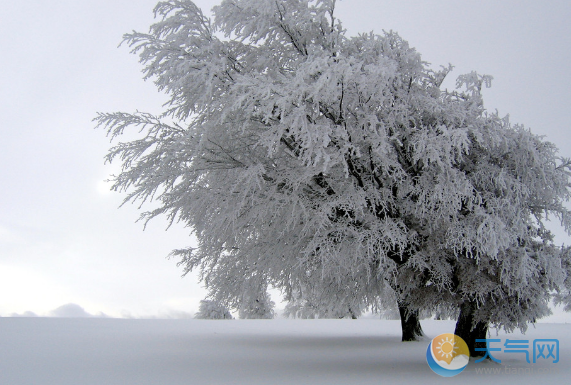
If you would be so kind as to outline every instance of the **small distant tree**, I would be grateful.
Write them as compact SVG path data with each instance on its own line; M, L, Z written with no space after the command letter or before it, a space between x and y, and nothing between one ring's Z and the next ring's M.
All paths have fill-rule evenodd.
M253 295L243 294L239 309L239 317L242 319L273 319L275 315L274 309L275 303L271 299L270 295L267 292L263 291Z
M227 304L229 307L238 311L239 318L254 319L267 319L274 318L275 313L273 309L275 305L268 292L268 277L261 272L254 269L249 265L248 260L241 260L221 259L215 269L210 270L204 278L204 281L209 291L209 297L219 302Z
M200 300L199 311L196 313L194 318L199 319L233 319L232 315L227 308L223 305L215 301L209 300Z

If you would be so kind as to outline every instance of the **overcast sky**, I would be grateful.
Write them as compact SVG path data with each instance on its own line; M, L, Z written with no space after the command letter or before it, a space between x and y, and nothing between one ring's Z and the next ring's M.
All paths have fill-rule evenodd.
M0 316L30 312L44 316L64 304L75 303L91 314L105 313L111 316L179 316L196 312L198 302L205 294L194 275L183 278L175 260L165 259L170 250L191 245L190 230L175 225L165 232L166 220L153 220L144 232L136 206L128 205L118 209L123 197L111 191L104 181L114 168L102 162L110 143L102 130L93 130L96 112L133 111L159 112L166 97L157 93L153 84L142 80L141 66L126 46L117 47L123 34L134 30L146 32L153 19L154 0L29 0L3 2L0 29L0 128ZM337 14L350 34L393 29L410 42L433 67L456 65L447 85L452 88L456 76L473 70L494 76L493 87L483 92L486 107L525 125L559 146L561 155L571 157L570 129L571 81L571 3L567 0L454 0L425 0L373 1L345 0L338 3ZM206 11L218 2L201 0L195 2ZM570 243L569 237L557 230L557 243Z

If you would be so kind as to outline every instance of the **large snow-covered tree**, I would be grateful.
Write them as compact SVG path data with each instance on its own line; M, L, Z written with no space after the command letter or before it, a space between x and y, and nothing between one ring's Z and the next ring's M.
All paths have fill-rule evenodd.
M456 329L456 335L466 335L469 328L474 326L482 333L478 338L484 338L487 325L501 326L510 331L517 327L525 331L528 323L549 314L548 304L552 294L558 290L563 290L566 276L563 250L554 246L552 234L545 228L547 217L553 214L569 232L569 213L564 204L570 197L569 170L570 160L557 158L557 147L519 126L511 126L506 122L499 122L495 116L487 124L493 127L493 123L500 126L493 135L497 138L482 139L473 145L461 168L470 180L480 200L479 204L461 213L457 221L451 223L447 233L456 240L453 249L465 257L455 262L456 289L462 296L460 319Z
M187 271L197 268L213 296L239 309L241 301L252 301L270 285L281 289L294 308L316 314L358 314L363 308L377 306L388 298L396 298L403 322L403 340L414 340L422 333L417 315L423 308L460 313L460 325L495 324L512 328L540 316L544 309L538 310L563 279L554 272L560 257L543 225L547 214L555 213L569 231L570 216L563 204L569 197L569 164L557 159L554 146L484 110L480 90L491 78L473 73L459 78L457 91L441 90L441 84L451 68L432 70L397 33L347 35L335 13L335 0L226 0L213 9L212 21L189 0L161 1L154 10L160 20L146 33L130 33L124 38L144 64L145 75L171 97L162 115L103 113L96 118L114 140L127 128L138 127L144 134L141 139L116 144L107 155L108 162L118 158L124 167L114 180L114 189L128 192L127 201L156 199L159 207L142 215L146 221L163 214L192 228L198 240L198 247L173 251ZM519 317L513 311L524 300L530 305ZM505 307L502 312L478 310ZM522 276L531 282L521 286Z

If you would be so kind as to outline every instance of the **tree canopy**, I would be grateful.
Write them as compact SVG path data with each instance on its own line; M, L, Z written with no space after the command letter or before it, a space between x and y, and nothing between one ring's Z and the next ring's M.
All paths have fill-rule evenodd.
M187 272L197 268L213 297L238 309L245 298L268 301L264 294L268 284L280 289L298 310L311 303L318 307L314 314L358 315L367 307L375 308L396 299L406 310L404 317L423 309L444 311L454 316L470 303L471 324L482 322L508 328L522 327L549 311L546 304L554 292L563 288L566 276L561 266L561 249L554 246L544 221L554 215L569 233L571 217L565 203L570 199L570 160L558 158L556 146L484 108L481 89L491 85L491 77L472 73L458 77L456 90L441 89L442 82L453 67L432 68L395 32L348 36L335 14L335 0L225 0L213 8L211 20L190 0L160 1L154 12L159 19L147 33L132 32L123 38L139 56L147 78L170 97L163 114L156 116L144 113L100 113L96 120L115 141L127 128L138 127L143 134L140 139L116 144L108 153L106 161L121 160L122 172L114 178L114 189L128 192L125 201L157 201L159 207L142 215L146 221L163 214L190 227L198 239L198 247L172 251Z

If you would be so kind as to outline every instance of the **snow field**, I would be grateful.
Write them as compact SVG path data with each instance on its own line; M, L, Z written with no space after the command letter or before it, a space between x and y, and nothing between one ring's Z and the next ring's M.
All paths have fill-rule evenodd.
M454 321L425 320L421 323L427 336L425 341L400 343L400 322L374 319L344 320L153 320L34 318L0 318L0 385L148 385L203 384L413 384L441 384L446 380L432 372L426 363L425 353L429 340L441 333L454 332ZM466 370L454 378L463 384L564 383L571 372L571 324L538 324L523 336L519 333L491 335L504 341L506 337L517 339L556 338L560 339L560 362L556 364L545 362L527 365L523 354L496 353L502 364L490 362L478 364L470 363ZM476 369L500 372L487 374L477 373ZM520 374L509 374L518 370Z

